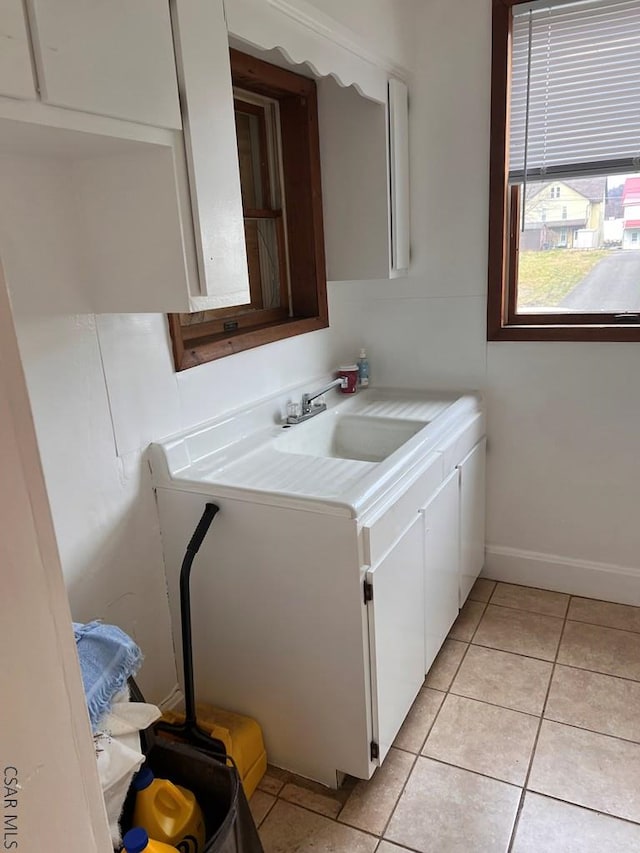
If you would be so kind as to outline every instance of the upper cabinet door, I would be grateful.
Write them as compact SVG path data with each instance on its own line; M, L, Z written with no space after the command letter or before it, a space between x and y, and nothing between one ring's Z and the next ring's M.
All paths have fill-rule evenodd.
M178 71L183 107L183 118L196 247L201 287L206 309L240 305L250 302L250 296L232 86L228 37L222 0L174 0L172 7Z
M29 44L29 38L24 10L21 0L2 0L0 7L0 95L24 99L35 99L37 95L33 77L32 67Z
M33 0L29 0L33 46L42 100L50 104L161 127L180 129L181 123L169 5L167 0Z

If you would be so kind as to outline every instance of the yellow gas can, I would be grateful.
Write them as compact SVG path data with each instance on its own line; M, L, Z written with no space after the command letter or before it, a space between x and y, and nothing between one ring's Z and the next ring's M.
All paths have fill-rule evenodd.
M198 703L196 707L197 721L201 729L224 743L227 754L232 757L237 767L247 799L250 798L267 769L267 757L261 728L257 721L247 716L217 708L203 703ZM169 711L162 716L164 721L171 724L183 723L185 714Z

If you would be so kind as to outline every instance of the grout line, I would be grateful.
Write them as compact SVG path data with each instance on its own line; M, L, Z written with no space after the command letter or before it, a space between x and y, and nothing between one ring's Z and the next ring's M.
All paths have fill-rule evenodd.
M256 822L256 829L259 829L263 824L271 811L275 805L277 801L277 796L271 794L270 796L273 798L273 802L269 806L259 822ZM266 794L267 792L262 791L261 793Z
M448 767L486 779L523 791L523 786L515 782L511 782L499 777L492 776L487 773L466 767L461 766L445 760L441 758L425 755L421 755L420 758Z
M547 721L570 728L608 738L621 741L628 744L640 745L640 738L636 740L604 732L578 725L574 723L570 723L563 720L559 720L552 717L544 716L543 719Z
M471 644L478 648L483 648L492 650L523 657L531 660L540 661L547 663L554 663L554 658L547 658L537 657L532 655L524 654L521 652L517 652L494 646L485 645L477 642L472 642Z
M554 800L553 801L571 806L575 808L584 810L592 813L599 817L608 817L613 820L623 822L635 827L640 826L640 821L636 821L626 818L588 806L559 798L559 797L529 789L529 792L544 799Z
M526 613L535 616L563 621L567 619L566 615L560 616L553 614L543 613L534 610L514 607L500 603L495 603L489 600L488 605L505 610L508 610L520 613Z
M568 669L572 669L587 672L609 678L616 679L634 684L640 683L640 679L634 679L630 677L603 671L590 669L576 664L571 664L558 661L557 666Z
M557 661L561 646L567 621L568 607L563 622L553 661L553 665L546 692L539 720L538 727L531 752L527 772L523 783L521 796L513 826L508 848L508 853L511 853L515 841L524 804L526 794L536 753L545 712L555 673Z
M640 631L636 631L632 629L608 625L604 625L600 623L590 622L583 619L577 619L573 617L567 621L569 621L576 624L585 625L612 631L619 631L628 634L640 635Z
M470 701L509 711L513 713L538 719L540 714L533 712L515 708L505 705L479 698L475 696L470 696L450 690L450 695ZM563 721L555 721L559 723Z

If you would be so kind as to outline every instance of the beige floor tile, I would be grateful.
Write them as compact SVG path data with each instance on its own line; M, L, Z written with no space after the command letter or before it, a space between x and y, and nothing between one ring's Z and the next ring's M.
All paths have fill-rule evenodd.
M289 803L279 800L265 819L259 831L265 853L332 853L373 853L378 842L377 838Z
M480 700L523 712L541 715L553 667L552 663L483 647L471 645L450 689L453 693Z
M528 786L531 790L616 816L640 822L640 745L553 722L544 719L537 744Z
M557 666L554 673L545 712L546 718L606 734L640 742L640 683L584 670Z
M382 841L376 851L376 853L407 853L407 848L398 846L386 841Z
M555 617L497 606L489 604L473 638L473 644L485 646L547 660L554 660L563 625L563 620Z
M539 722L536 717L470 699L449 694L446 699L422 751L423 755L518 785L524 784Z
M475 601L488 602L496 585L496 582L485 578L478 578L475 582L469 594L468 598Z
M356 785L339 816L339 820L352 826L380 835L383 831L390 817L413 765L414 755L392 748L387 755L381 767L377 769L370 780L361 782Z
M419 693L396 738L394 746L415 754L419 753L445 696L442 692L427 688L422 688Z
M640 850L640 826L529 792L525 796L524 806L521 813L512 853L603 853L629 853Z
M292 778L292 774L279 768L269 765L265 774L257 785L258 789L271 794L277 796L284 785L288 781Z
M499 582L491 598L492 604L559 617L565 616L569 602L570 595Z
M520 797L520 788L424 758L418 758L407 784L385 833L385 838L423 853L506 853Z
M466 642L470 641L480 621L486 605L483 603L468 599L464 605L460 612L449 633L449 637L455 639Z
M567 621L557 661L561 663L607 674L640 680L640 635L629 632L577 622Z
M281 790L279 797L293 804L299 805L330 818L336 818L341 809L348 794L338 790L334 791L320 784L307 780L301 780L297 782L288 782Z
M613 603L573 597L570 604L568 618L574 620L608 627L640 632L640 608Z
M468 644L452 639L446 639L431 667L424 682L425 686L438 690L448 690L455 675L459 665L465 653L468 648Z
M251 812L256 826L260 825L277 799L270 794L260 790L255 790L249 802Z

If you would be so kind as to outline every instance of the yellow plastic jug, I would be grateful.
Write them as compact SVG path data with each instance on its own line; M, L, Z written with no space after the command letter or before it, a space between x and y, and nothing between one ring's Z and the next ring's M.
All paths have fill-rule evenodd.
M127 853L179 853L176 847L164 843L149 839L147 832L141 827L135 827L125 834L123 841L124 846L123 850Z
M205 826L202 812L192 792L165 779L156 779L150 767L143 767L136 776L133 783L136 794L133 818L134 827L144 827L150 838L177 847L185 853L203 853L205 841Z

